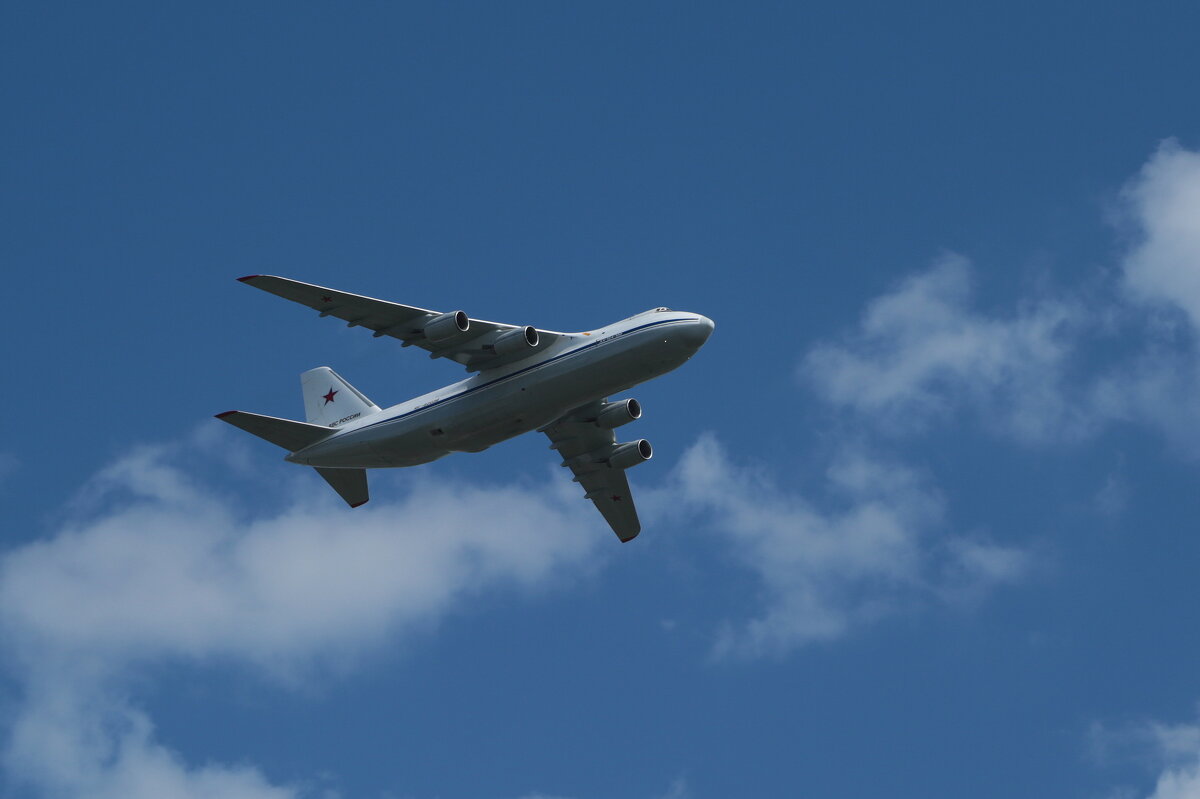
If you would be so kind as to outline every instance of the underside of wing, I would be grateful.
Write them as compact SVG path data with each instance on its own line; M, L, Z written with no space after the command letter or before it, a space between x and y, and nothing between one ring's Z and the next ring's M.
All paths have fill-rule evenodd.
M373 331L375 337L389 336L401 340L404 346L419 346L435 358L444 357L462 364L470 371L494 368L525 358L547 347L564 334L532 328L469 318L463 311L439 312L348 293L276 276L255 275L239 278L241 282L316 310L322 318L329 316L343 320L351 327L362 327Z
M602 473L594 473L581 477L580 481L586 492L585 496L590 499L622 542L628 542L639 534L641 527L636 507L630 491L627 477L623 469L608 469Z
M621 540L625 543L638 535L641 526L625 472L627 468L649 459L653 453L648 441L642 440L618 444L613 430L602 425L624 407L632 420L641 414L635 401L627 400L617 404L597 402L575 410L543 429L551 441L551 447L562 456L562 465L572 470L575 482L582 484L586 498L592 501Z

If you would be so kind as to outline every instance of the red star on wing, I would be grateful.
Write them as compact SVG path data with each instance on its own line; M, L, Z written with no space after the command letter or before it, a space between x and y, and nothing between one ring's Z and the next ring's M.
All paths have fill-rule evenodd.
M323 396L326 405L333 402L335 395L339 392L331 387L328 393Z

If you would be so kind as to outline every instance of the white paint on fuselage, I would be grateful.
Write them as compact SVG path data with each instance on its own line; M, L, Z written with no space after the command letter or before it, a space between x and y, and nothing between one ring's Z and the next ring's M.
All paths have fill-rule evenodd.
M713 328L711 320L696 314L671 311L648 311L594 332L562 335L554 344L535 355L497 369L487 371L342 426L333 436L287 456L286 460L312 466L354 468L400 467L425 463L457 451L479 451L508 438L542 427L573 409L630 388L680 366L692 356L707 339Z

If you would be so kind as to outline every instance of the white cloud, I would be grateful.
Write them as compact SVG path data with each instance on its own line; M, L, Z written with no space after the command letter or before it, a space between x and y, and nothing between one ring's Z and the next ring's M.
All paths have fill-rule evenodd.
M180 454L167 448L144 448L108 468L89 486L84 504L93 510L50 537L12 550L0 558L0 626L8 659L25 688L25 704L14 723L5 762L13 777L51 795L101 797L284 797L298 795L298 789L273 786L252 767L187 767L177 755L154 741L151 721L119 696L130 666L168 658L237 660L286 677L342 658L435 622L465 597L487 591L540 589L591 567L598 541L608 541L589 506L554 489L536 491L516 486L482 487L416 479L402 499L349 512L324 490L279 513L243 519L230 504L169 463Z
M1155 788L1149 799L1200 799L1200 768L1192 766L1185 769L1166 771L1161 775Z
M145 451L123 460L100 475L99 491L129 490L136 498L99 517L67 527L60 534L9 553L0 565L0 617L13 639L39 657L45 652L101 656L111 660L168 655L238 657L272 668L285 668L307 657L379 640L382 635L433 619L464 594L505 584L530 586L550 577L558 565L581 561L593 545L595 525L583 508L559 504L545 493L513 487L478 487L417 479L404 502L369 505L351 514L323 494L272 517L240 520L226 503L196 486L180 471L165 464L160 452Z
M1200 154L1183 149L1174 139L1162 144L1123 193L1126 211L1138 228L1136 244L1123 263L1125 283L1132 296L1149 302L1177 307L1185 313L1195 329L1200 330Z
M13 778L50 795L67 797L222 796L272 799L308 795L302 786L279 786L251 766L192 765L155 738L152 722L126 694L126 681L137 666L169 659L195 663L219 660L247 663L286 679L431 625L466 598L490 590L531 591L567 582L592 568L610 536L590 506L565 488L481 487L415 478L400 499L348 512L325 490L307 495L285 510L248 517L176 465L178 450L144 447L102 471L82 492L72 520L52 536L9 551L0 560L0 624L8 663L24 686L25 699L14 721L4 762ZM706 518L709 529L727 539L764 588L762 614L727 626L714 644L717 654L744 656L776 654L813 640L827 639L942 590L940 571L969 572L981 586L1016 579L1020 559L979 544L932 548L923 539L942 516L942 500L918 474L853 451L835 461L827 476L840 508L823 512L758 472L733 465L715 439L706 436L686 453L665 489L644 492L648 518L663 504ZM688 795L682 778L665 793L673 799Z
M1200 391L1200 361L1197 337L1179 332L1200 332L1200 154L1166 141L1122 193L1122 221L1130 224L1134 244L1120 261L1118 283L1100 271L1076 292L1026 297L1006 312L981 311L973 300L973 270L965 258L950 254L869 303L854 331L811 348L801 363L800 376L832 407L853 412L879 431L908 432L947 422L965 410L988 429L1030 444L1084 439L1118 421L1157 429L1173 448L1192 456L1200 453L1200 408L1193 399ZM1160 309L1173 309L1179 319L1174 321Z
M39 680L13 728L6 759L10 773L46 796L100 799L136 799L154 797L171 799L289 799L302 795L300 788L273 786L257 769L247 766L207 765L190 769L177 754L153 740L153 726L146 716L119 702L107 699L95 685Z
M1168 342L1147 338L1141 351L1134 358L1111 367L1108 371L1095 377L1089 389L1089 399L1095 418L1109 422L1130 423L1156 430L1171 449L1189 458L1200 457L1200 406L1194 399L1200 392L1200 358L1187 346L1171 347Z
M976 600L996 586L1016 583L1026 578L1033 569L1033 557L1031 551L997 544L977 537L950 538L945 541L946 555L941 578L941 590L946 598L956 600Z
M811 349L802 362L801 375L827 402L870 416L875 422L890 429L920 429L935 419L941 420L965 404L973 406L989 425L997 425L1025 439L1037 439L1079 431L1086 421L1064 397L1064 363L1071 357L1079 331L1089 320L1078 303L1064 299L1043 298L1023 303L1012 315L990 315L972 308L972 270L965 258L947 254L928 270L905 279L895 290L869 302L857 330L837 343L821 343Z
M1200 724L1165 724L1158 722L1149 722L1114 731L1096 723L1090 731L1089 740L1093 753L1103 762L1118 756L1128 757L1154 767L1159 771L1153 790L1148 795L1122 787L1123 795L1145 796L1149 799L1200 799Z
M852 628L930 597L953 598L951 589L960 588L968 578L974 593L1017 579L1025 573L1026 557L1018 550L952 538L948 546L934 546L925 540L940 524L944 507L938 492L912 470L853 450L841 456L828 471L828 481L839 502L835 509L821 509L799 493L780 486L765 473L734 465L715 437L705 436L684 454L667 489L648 498L649 511L660 514L690 513L703 527L728 540L738 559L760 579L763 611L750 621L729 621L717 639L713 653L719 657L754 657L782 654L798 646L843 635Z

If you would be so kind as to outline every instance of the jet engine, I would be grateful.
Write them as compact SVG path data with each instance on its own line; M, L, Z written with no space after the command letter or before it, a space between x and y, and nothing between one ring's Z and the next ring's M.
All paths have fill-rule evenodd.
M423 331L426 339L432 342L436 342L449 339L469 329L469 318L462 310L437 315L424 326Z
M502 334L496 338L492 345L494 351L497 356L505 356L535 348L539 342L539 335L537 329L531 326L526 326Z
M617 402L606 404L597 416L594 424L601 429L613 429L638 419L643 415L640 404L636 399L628 399Z
M653 450L649 442L643 438L637 441L619 444L613 450L607 461L610 467L620 469L627 469L639 464L651 458Z

